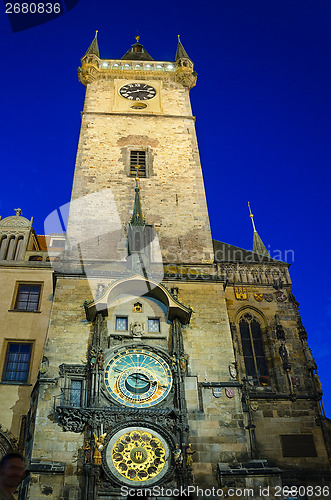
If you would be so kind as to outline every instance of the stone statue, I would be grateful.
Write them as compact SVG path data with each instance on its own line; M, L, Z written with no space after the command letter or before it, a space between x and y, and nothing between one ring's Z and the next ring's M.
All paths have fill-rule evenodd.
M84 464L90 464L91 462L91 446L89 442L90 441L85 441L85 443L83 447L84 453Z
M180 369L181 367L182 371L185 371L187 366L187 362L189 358L188 354L182 353L179 358Z
M281 358L284 364L289 362L289 359L288 352L284 344L281 344L279 348L279 353Z
M177 443L174 451L173 451L175 463L177 467L181 467L183 462L183 457L181 449L180 449L178 444Z
M90 365L92 369L95 369L97 360L97 355L94 349L92 348L91 347L90 354Z
M135 321L135 322L131 324L131 332L134 337L140 337L143 335L144 331L144 327L143 323L139 322L140 321Z
M97 357L97 361L99 370L103 370L104 362L104 355L103 350L100 350Z
M188 444L188 445L186 448L186 463L188 468L192 468L193 462L193 456L196 452L196 450L192 450L191 445L192 444Z
M173 354L171 357L171 362L173 370L176 370L177 368L177 361L176 354Z

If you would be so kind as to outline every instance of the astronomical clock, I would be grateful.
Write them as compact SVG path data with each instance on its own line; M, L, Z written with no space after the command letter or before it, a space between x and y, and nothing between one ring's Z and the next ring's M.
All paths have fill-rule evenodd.
M147 349L142 349L134 348L132 349L126 349L112 356L105 366L104 382L107 393L113 400L129 407L136 408L148 408L156 405L165 399L168 395L172 386L172 376L170 367L161 356Z
M181 329L190 319L191 310L179 302L173 294L160 283L155 283L149 295L137 298L128 294L124 300L116 298L127 284L124 279L115 282L107 288L99 299L85 306L87 317L93 324L94 331L89 350L88 417L88 426L86 430L86 444L87 456L84 467L86 473L88 494L92 496L98 479L98 492L105 496L117 495L120 487L124 485L134 488L144 488L152 485L169 484L175 487L189 482L191 470L186 470L181 449L186 445L188 430L185 401L183 396L187 357L184 352ZM139 288L145 278L139 275L130 278L129 288Z
M165 353L158 352L155 348L146 346L141 345L119 348L106 351L103 373L102 385L104 397L108 400L109 404L117 406L117 411L125 416L125 423L135 421L136 425L121 425L118 431L108 437L104 454L105 470L117 483L140 487L158 483L167 473L173 461L172 452L174 445L172 438L157 423L158 413L167 414L174 404L171 397L174 380L173 368L169 361L169 356ZM139 409L139 423L135 419Z

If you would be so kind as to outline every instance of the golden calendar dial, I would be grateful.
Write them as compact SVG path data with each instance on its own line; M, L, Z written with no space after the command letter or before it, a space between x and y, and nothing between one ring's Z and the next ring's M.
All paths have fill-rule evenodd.
M135 428L131 427L124 430L120 431L111 439L107 448L106 456L107 464L114 475L123 483L133 485L152 484L159 480L167 472L169 464L169 448L163 437L155 431L144 427Z

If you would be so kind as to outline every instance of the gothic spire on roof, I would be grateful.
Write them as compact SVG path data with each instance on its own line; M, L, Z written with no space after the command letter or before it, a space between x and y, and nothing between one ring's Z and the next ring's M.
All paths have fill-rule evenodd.
M145 49L143 45L139 43L140 38L137 34L136 39L136 43L131 46L131 47L124 55L121 59L124 60L154 60L150 55Z
M191 60L184 48L180 40L180 35L178 35L178 42L176 54L175 61L179 60L177 59L185 58Z
M86 52L85 55L89 54L93 54L97 56L98 57L100 57L99 52L99 50L97 38L98 30L96 30L94 39L93 40Z
M133 226L143 226L146 224L145 223L142 212L140 196L140 191L138 175L138 170L139 166L137 166L136 169L137 175L136 173L135 184L135 199L134 203L133 212L130 223Z
M254 233L253 234L253 252L262 255L269 257L270 257L270 255L265 246L262 240L257 232L254 221L253 215L251 211L250 204L248 201L248 205Z

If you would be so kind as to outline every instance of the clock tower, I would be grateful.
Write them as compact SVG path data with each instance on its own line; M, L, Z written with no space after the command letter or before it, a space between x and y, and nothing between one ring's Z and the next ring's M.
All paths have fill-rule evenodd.
M27 425L26 448L31 480L25 480L25 498L41 500L47 495L75 500L118 500L135 496L164 497L161 487L171 499L195 493L207 499L214 487L222 499L230 490L238 496L276 496L283 486L311 488L329 484L328 430L321 399L322 393L317 370L293 293L287 263L272 259L258 234L253 220L253 252L212 240L189 92L197 82L193 64L179 39L175 61L155 61L138 39L121 59L101 59L96 35L82 60L78 75L86 90L67 229L66 248L54 264L54 297L43 360L43 369L33 391Z
M139 165L140 194L141 202L149 222L155 229L160 245L164 262L179 262L192 261L202 263L213 262L213 248L195 128L195 119L192 113L189 95L190 89L196 85L196 75L193 64L179 40L175 61L156 61L137 40L121 59L101 59L96 36L82 60L78 78L86 86L86 91L71 200L89 200L88 195L99 192L108 197L112 197L112 206L116 213L116 231L124 231L131 214L134 199L133 178L136 174L135 166ZM99 257L120 260L125 257L125 249L119 236L114 243L113 227L107 233L102 236L107 250L99 248ZM95 211L84 201L84 210L92 226L99 225L110 219L109 206L101 203ZM82 240L81 230L82 211L72 209L69 219L68 234L73 242Z

